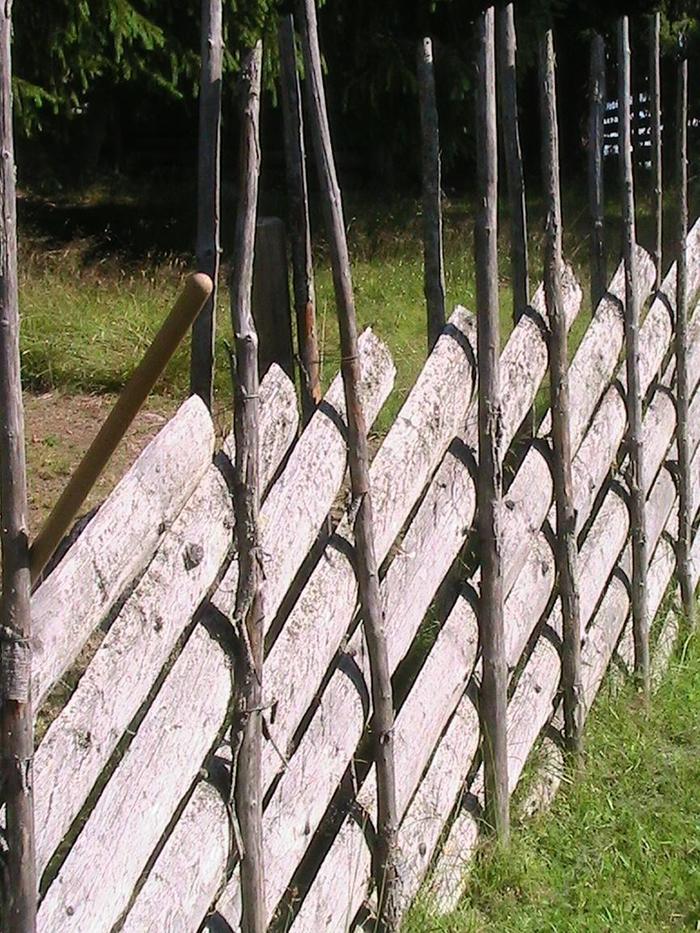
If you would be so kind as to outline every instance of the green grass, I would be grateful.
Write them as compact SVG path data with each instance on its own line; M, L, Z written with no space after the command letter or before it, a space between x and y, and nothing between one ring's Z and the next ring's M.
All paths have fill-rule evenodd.
M515 826L508 854L480 856L468 877L466 897L456 913L440 919L426 899L416 906L406 924L403 933L469 933L473 931L579 933L610 931L636 933L700 929L700 641L696 636L673 663L649 710L644 710L630 688L616 695L604 690L589 719L586 736L587 763L580 781L564 786L549 813Z

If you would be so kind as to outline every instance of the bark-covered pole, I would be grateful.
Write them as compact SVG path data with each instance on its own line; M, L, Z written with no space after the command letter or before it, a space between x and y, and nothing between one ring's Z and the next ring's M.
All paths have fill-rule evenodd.
M425 37L419 46L417 58L417 69L420 111L422 151L423 242L424 248L424 290L427 312L428 353L432 350L445 325L445 288L441 186L441 163L439 137L439 127L435 87L432 39Z
M687 133L688 113L688 62L685 48L681 46L681 58L678 63L676 129L677 135L677 165L679 210L677 240L677 308L675 329L677 434L679 506L679 528L677 546L677 568L684 611L689 622L694 620L695 610L690 558L693 508L692 497L691 456L689 433L689 365L687 254L688 199Z
M589 206L591 221L591 249L590 253L591 305L593 310L597 307L607 288L607 276L604 234L604 168L603 164L604 122L606 95L606 76L605 43L602 35L594 33L591 40L589 86L588 176L589 198Z
M581 619L577 563L576 516L573 493L567 334L562 292L562 227L556 87L553 35L551 29L546 31L540 42L539 57L543 147L542 152L544 192L546 212L544 283L549 329L550 401L552 417L553 474L556 511L556 536L555 549L563 625L562 666L562 684L566 746L575 761L581 755L584 712L581 664Z
M2 549L2 592L0 600L0 691L2 696L1 773L3 795L6 806L7 874L7 902L2 904L2 929L12 933L33 933L36 928L37 887L32 782L34 745L31 694L31 645L30 586L24 421L20 365L15 172L12 114L11 27L11 4L10 0L0 6L0 437L0 541Z
M260 491L259 472L259 403L258 342L252 312L251 301L260 160L259 137L259 117L262 59L262 43L258 42L246 59L243 69L243 97L240 152L240 190L230 284L232 325L235 339L234 430L235 441L234 494L239 570L234 613L234 624L238 645L234 676L234 717L232 742L235 779L233 788L235 810L240 830L241 854L242 933L263 933L267 926L266 917L262 836L263 795L261 769L262 743L263 605L262 593L263 573L259 525Z
M476 296L477 320L479 462L477 483L478 529L481 566L481 593L479 611L479 629L483 666L479 704L482 732L485 784L485 821L500 842L507 843L509 836L509 806L507 760L507 667L505 653L503 609L504 596L501 550L502 520L502 415L499 372L500 341L497 245L497 140L494 6L490 6L477 19L476 135L478 208L475 229Z
M220 256L220 182L221 114L223 47L222 0L201 0L201 64L199 116L197 228L196 257L198 270L207 274L213 282L213 291L205 307L193 325L190 368L190 387L192 394L198 394L211 410L213 399L215 326L217 290Z
M329 242L341 342L341 363L348 422L348 454L353 505L356 515L354 526L356 562L361 608L370 661L373 712L372 729L377 778L377 850L375 862L375 876L379 905L379 920L386 930L398 929L397 874L397 819L393 729L394 725L394 707L384 621L379 592L378 570L374 546L373 523L369 476L369 459L366 424L359 395L360 375L355 307L341 196L337 179L325 99L315 4L314 0L299 0L306 73L306 85L314 146Z
M660 288L662 279L663 188L662 165L661 108L660 43L660 13L655 13L650 18L650 46L649 89L651 128L652 170L654 182L653 197L654 239L653 258L656 271L655 289Z
M289 206L293 285L304 424L308 421L322 397L320 378L320 361L316 330L316 311L305 147L303 117L299 78L296 65L295 36L293 15L289 14L281 19L278 31L280 59L280 82L284 129L285 160Z
M628 481L630 496L630 518L633 557L632 582L632 613L635 650L635 676L646 697L650 694L649 629L647 585L648 554L647 549L642 430L642 399L639 370L639 335L640 305L637 284L636 253L636 233L630 109L631 103L631 88L630 84L631 58L628 17L622 16L618 24L618 116L623 225L623 255L625 270L625 308L624 312L626 367L627 444L629 455Z
M516 60L517 45L513 3L500 0L498 7L498 76L499 80L502 139L506 172L511 234L511 266L513 297L513 318L515 323L528 305L529 296L527 222L523 164L519 129Z

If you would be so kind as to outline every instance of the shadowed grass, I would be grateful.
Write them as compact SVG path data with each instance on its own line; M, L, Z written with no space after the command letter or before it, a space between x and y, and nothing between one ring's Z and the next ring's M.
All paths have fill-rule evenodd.
M588 721L586 738L587 764L580 781L563 787L550 812L515 827L509 852L479 859L469 875L466 896L458 912L440 919L426 899L415 907L405 925L403 933L471 933L475 931L513 931L569 933L615 931L633 933L700 929L700 661L700 642L696 636L674 662L647 712L630 688L615 696L604 688Z

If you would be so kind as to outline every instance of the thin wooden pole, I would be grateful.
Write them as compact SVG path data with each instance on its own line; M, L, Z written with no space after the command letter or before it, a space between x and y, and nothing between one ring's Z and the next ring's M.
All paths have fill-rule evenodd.
M527 222L524 176L519 127L516 64L517 43L514 16L514 3L501 1L498 5L498 74L500 94L501 126L505 161L511 232L511 266L513 301L513 319L515 324L528 305L529 297Z
M0 541L2 548L2 591L0 598L0 688L2 694L1 773L6 813L7 867L7 903L2 903L2 928L10 933L34 933L36 926L37 888L32 777L34 746L31 692L31 630L26 473L23 406L20 364L15 172L12 114L11 19L12 4L9 0L0 6L0 228Z
M223 48L222 0L202 0L201 13L201 65L199 117L197 242L196 247L197 269L210 277L213 283L213 290L202 312L193 324L190 367L190 391L200 396L211 411L213 401L216 307L220 254L220 185L221 115Z
M693 624L695 613L694 587L692 581L690 554L692 542L692 518L693 514L691 460L689 433L689 363L687 258L688 190L687 127L688 119L688 58L682 47L677 76L677 107L676 116L678 193L679 205L677 255L677 308L675 334L676 372L676 405L677 413L676 432L678 456L679 516L679 528L677 546L677 571L679 579L683 606L688 622Z
M663 196L662 155L661 120L660 36L660 13L655 13L650 18L650 62L649 83L652 155L652 169L654 182L653 197L654 237L653 259L656 271L655 290L661 287L662 278Z
M581 618L578 579L578 558L576 532L576 513L574 504L570 431L570 405L566 316L563 307L562 280L563 264L559 148L554 47L552 30L547 30L540 42L539 55L541 104L543 139L542 159L546 211L544 286L549 328L550 402L552 417L553 474L556 509L556 555L563 625L562 682L566 746L575 763L581 754L584 712L581 661Z
M485 783L485 821L500 842L507 843L509 836L509 805L507 759L507 667L505 653L503 610L504 597L500 539L502 523L502 418L499 371L500 338L497 247L497 141L494 7L490 5L477 21L476 133L478 209L475 228L477 343L479 385L478 406L479 456L477 490L479 539L481 563L481 594L479 612L479 629L483 666L479 706L481 720Z
M603 156L604 134L604 120L606 97L606 77L605 44L602 34L594 33L591 41L589 87L589 142L588 165L589 205L591 220L591 251L590 256L591 306L594 311L607 290L607 276L604 228L604 173Z
M394 706L384 620L380 599L377 562L375 552L366 424L359 395L360 371L357 344L357 326L349 257L346 238L341 195L336 172L325 100L315 4L314 0L300 0L299 5L307 79L306 84L314 147L328 235L340 333L342 371L348 423L348 450L353 508L356 512L354 531L359 593L370 662L373 711L372 730L377 779L377 850L375 864L380 923L387 930L398 930L397 871L396 865L398 820L397 816L393 729L394 725Z
M298 355L301 380L303 422L307 423L322 397L320 377L320 359L316 331L316 310L306 160L303 117L299 78L296 63L294 20L291 14L281 18L278 33L281 74L280 79L282 107L284 124L285 160L288 192L294 298L297 329Z
M631 96L630 76L631 60L628 17L622 16L618 24L618 115L623 224L623 254L625 270L625 324L627 432L627 443L630 461L628 474L633 561L632 580L632 612L635 649L635 676L646 697L650 696L649 629L647 585L648 555L647 551L642 429L642 399L639 370L639 325L640 315L636 253L636 231L630 110Z
M112 410L76 469L33 543L30 552L31 579L35 581L47 564L118 445L175 351L189 330L212 291L212 280L202 272L189 276L169 316L163 324L118 398Z
M426 297L428 352L431 352L445 325L446 318L441 185L441 167L438 117L435 87L432 39L425 37L419 47L417 61L417 69L420 111L422 148L423 245L424 249L424 293Z
M235 233L230 287L232 324L235 337L234 432L236 444L234 468L234 504L239 570L233 621L238 643L234 677L234 698L235 716L232 731L234 805L240 831L241 859L242 933L263 933L267 927L262 832L263 795L262 784L262 701L264 622L262 593L263 573L259 526L260 492L259 469L259 399L258 340L252 313L252 288L260 162L259 123L262 59L262 43L258 42L247 56L242 73L243 94L240 153L240 197Z

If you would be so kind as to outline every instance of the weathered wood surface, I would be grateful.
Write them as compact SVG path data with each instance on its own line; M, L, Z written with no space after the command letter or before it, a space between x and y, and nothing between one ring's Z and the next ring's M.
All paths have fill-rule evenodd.
M643 407L643 389L640 383L639 362L640 347L639 342L640 311L641 306L637 298L636 228L631 127L631 58L628 16L622 16L618 22L618 137L623 228L622 245L626 286L625 313L625 337L627 428L627 444L629 451L629 463L627 481L630 496L633 562L633 570L631 579L635 648L635 675L645 696L649 696L649 615L647 607L646 580L649 556L645 523L644 452L641 435Z
M472 393L474 380L473 321L466 311L457 308L376 456L371 469L371 479L377 510L377 554L384 557L452 437L462 426ZM351 543L352 538L346 518L339 526L335 543L331 542L315 569L301 598L266 661L266 678L268 693L278 702L277 713L269 728L275 745L283 751L317 689L321 678L352 618L357 598L356 582L352 565L338 543L340 539ZM264 772L270 782L280 767L280 758L271 741L266 748ZM330 643L307 663L301 646L318 648L332 624L338 624L335 643ZM280 500L280 523L289 513L289 506ZM297 488L296 483L290 493L290 502L294 505ZM275 577L268 575L268 590L275 585ZM323 610L326 622L318 623L318 611ZM289 666L289 657L295 657L295 665ZM214 897L218 880L211 891ZM314 418L325 417L320 411Z
M230 491L218 467L212 464L165 537L150 566L118 614L64 710L50 726L37 752L36 809L39 826L37 857L41 872L73 821L126 729L148 696L152 686L205 595L213 584L231 545L234 522ZM294 386L276 365L270 370L261 387L261 453L260 472L263 489L268 485L295 435L298 420ZM232 452L232 435L226 446Z
M291 582L314 541L341 485L347 464L346 440L338 425L345 422L345 406L341 376L337 376L295 447L284 471L271 490L261 513L262 540L265 558L267 623L269 627ZM392 389L395 372L394 364L384 344L368 329L360 338L360 361L362 372L361 397L368 424L372 424ZM233 607L238 576L238 563L233 562L215 593L212 602L219 611L228 615Z
M280 365L290 378L294 379L294 355L289 288L289 273L287 259L286 232L284 223L279 217L262 217L257 221L255 237L255 266L253 283L252 304L255 323L259 336L260 374L264 375L272 363Z
M604 175L603 168L604 118L606 102L606 78L605 41L602 35L594 33L591 39L589 88L588 169L589 207L592 227L591 234L591 306L596 307L604 294L607 284L604 218Z
M190 393L199 395L211 411L213 400L216 314L220 252L221 126L221 105L224 43L223 38L223 0L202 0L201 7L199 124L198 129L197 228L196 256L198 269L210 276L213 284L212 293L192 328L190 370Z
M188 652L179 657L127 751L107 785L40 906L37 929L50 933L62 930L109 931L126 908L137 881L148 858L169 823L185 789L192 783L210 746L212 733L220 731L227 713L231 681L229 661L222 647L199 625L187 643Z
M649 19L649 83L651 146L653 185L654 248L652 254L656 271L656 281L655 286L659 287L662 280L663 263L662 258L663 228L663 174L662 151L661 106L660 34L660 13L653 13Z
M420 111L421 135L423 222L424 280L424 294L426 299L428 352L432 350L445 324L445 284L443 246L441 167L438 112L436 100L432 40L427 37L422 40L417 57L417 71Z
M91 633L106 616L129 584L145 569L159 544L210 466L214 447L214 428L207 409L198 397L186 402L143 452L133 466L105 501L58 565L32 596L32 608L36 642L32 683L33 694L38 707L52 686L71 664Z
M211 681L199 677L199 666L202 662L197 643L189 641L185 646L175 666L166 679L164 687L174 698L169 712L149 710L138 732L139 737L144 731L151 736L147 754L153 756L160 755L156 730L152 725L154 717L159 716L159 727L167 731L179 734L185 747L176 753L183 756L194 731L206 751L215 739L221 724L216 711L201 713L207 705L207 696L211 694L211 704L217 708L221 694L230 690L231 678L228 666L213 667L209 673ZM289 469L296 482L285 487L293 503L296 495L303 492L313 500L306 511L307 518L316 514L321 523L342 480L344 451L341 434L328 413L318 410L292 453L281 482ZM386 349L370 332L364 335L360 342L364 377L363 394L368 411L376 413L391 387L394 370ZM121 789L126 799L136 800L150 793L156 808L160 806L156 788L148 787L149 775L144 772ZM309 450L318 456L318 441L326 442L326 456L336 448L340 465L325 473L335 485L322 482L324 471L316 472L314 457L308 458ZM188 769L179 772L175 768L169 775L171 781L162 787L165 795L173 795L178 787L181 799L191 782ZM122 845L130 849L130 857L134 864L140 863L142 868L151 850L141 850L125 836ZM296 554L296 563L289 567L286 589L317 532L317 527L311 531L306 547ZM205 510L199 521L207 519L199 534L203 536L203 552L215 549ZM341 406L342 390L339 377L329 393ZM224 554L231 535L231 527L220 532ZM177 596L178 588L173 586L172 576L166 577L167 591ZM186 615L180 621L179 632L191 616L192 609L188 606ZM134 645L137 663L141 662L141 645ZM262 513L264 521L268 504L273 497L270 493L263 507ZM142 618L135 605L136 623L143 627ZM181 551L176 549L174 558L184 565ZM139 669L129 683L133 692ZM151 679L143 683L142 689L147 693ZM341 442L335 442L328 424ZM277 498L274 508L285 507ZM302 440L309 435L311 439L302 447ZM204 592L198 586L198 600ZM197 761L197 765L202 764L203 752ZM325 499L324 503L318 508L318 499ZM74 733L72 751L76 751ZM312 473L304 473L304 469L312 469ZM157 613L163 608L158 604Z
M529 303L529 274L526 206L524 176L519 126L516 59L517 51L517 41L514 12L514 3L501 0L497 6L497 60L499 87L500 120L506 172L509 207L511 272L513 300L513 321L517 320Z
M277 887L279 897L310 839L309 827L316 827L366 725L366 712L355 687L342 670L336 671L321 700L321 704L270 803L265 819L272 835L266 837L268 848L278 855L281 865L271 870L270 889ZM434 593L470 532L476 497L473 479L463 458L449 452L439 468L390 568L382 586L392 670L408 649ZM504 398L504 449L529 410L546 367L547 349L541 330L529 315L522 317L503 352L501 360L502 383L514 391ZM314 691L320 673L326 670L311 653L308 665L300 656L300 645L314 649L326 626L314 626L313 635L299 641L293 655L306 673L316 672L311 684ZM581 291L570 276L566 280L565 303L568 321L572 320L580 304ZM360 633L356 635L343 653L367 672L366 650ZM217 907L234 924L237 913L235 877ZM463 436L473 449L477 443L474 406L466 415ZM349 623L354 602L354 589L350 592L351 602L329 602L330 619L337 619L344 604ZM296 691L305 680L297 667L292 683ZM544 314L544 298L540 288L535 303L540 313ZM393 579L398 559L402 562L401 573ZM404 559L410 559L410 571L405 572ZM284 839L282 847L272 841ZM278 734L278 747L285 747ZM282 716L286 702L279 705ZM267 663L271 667L274 649Z
M0 920L7 933L32 933L36 928L37 883L33 802L33 707L31 686L32 652L31 586L25 441L20 348L20 316L17 259L17 214L13 125L11 40L12 36L12 0L8 0L0 11L0 500L2 513L0 527L2 578L0 597L0 780L7 813L0 904Z
M560 658L550 639L540 637L525 668L509 705L510 782L512 791L516 785L528 754L535 742L541 728L550 716L560 674ZM630 607L627 590L619 578L612 577L583 645L583 681L586 710L590 708L609 661ZM472 814L463 811L457 818L449 833L435 870L431 887L441 908L447 912L455 906L463 886L465 868L474 850L478 834L477 824ZM649 611L656 612L673 570L673 552L668 542L661 540L650 567L649 584ZM658 540L663 526L663 510L669 511L673 504L673 493L669 496L659 496L649 502L650 512L654 511L656 521L650 523L650 552ZM481 778L479 773L468 791L478 798L481 793ZM631 568L631 555L628 547L623 563L628 573Z
M443 825L446 814L450 812L472 758L465 750L475 751L478 738L478 724L472 693L462 698L474 667L477 645L477 622L473 607L462 598L448 618L396 721L396 737L399 811L403 813L452 711L459 705L455 723L447 728L458 733L459 741L439 749L400 829L402 896L404 907L416 893ZM366 894L370 857L360 826L352 819L345 822L303 905L294 930L339 929L337 918L354 915ZM548 601L555 577L554 561L545 535L540 534L531 546L530 556L506 602L507 661L513 669ZM610 492L581 553L581 614L584 622L591 617L615 557L625 542L628 526L627 508L618 494ZM358 795L358 802L372 816L372 776ZM659 453L660 462L673 434L674 419L672 410L665 426L665 445ZM470 739L464 735L465 724L476 729L477 736ZM608 560L607 570L595 565ZM658 392L656 398L667 398Z

